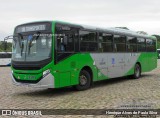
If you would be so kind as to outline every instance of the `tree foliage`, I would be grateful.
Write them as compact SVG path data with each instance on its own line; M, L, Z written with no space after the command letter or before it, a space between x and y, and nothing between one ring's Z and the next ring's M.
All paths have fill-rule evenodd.
M12 43L11 42L7 42L6 49L5 51L5 42L4 41L0 41L0 52L11 52L12 50Z

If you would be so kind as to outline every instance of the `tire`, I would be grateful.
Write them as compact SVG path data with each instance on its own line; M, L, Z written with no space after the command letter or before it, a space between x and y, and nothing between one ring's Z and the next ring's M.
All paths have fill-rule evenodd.
M83 70L80 72L79 79L79 84L75 86L76 90L83 91L81 90L85 90L89 88L90 88L91 82L91 76L89 72L85 70Z
M134 70L134 75L133 75L135 79L136 79L140 78L141 74L141 68L139 64L136 64Z

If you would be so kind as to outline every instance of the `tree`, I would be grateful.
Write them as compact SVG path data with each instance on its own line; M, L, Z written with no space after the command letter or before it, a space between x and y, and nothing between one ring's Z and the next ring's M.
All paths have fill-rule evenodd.
M8 52L11 52L12 50L12 43L11 42L7 42L7 46L5 51L4 48L5 46L5 42L4 41L0 41L0 52L6 52L4 51Z

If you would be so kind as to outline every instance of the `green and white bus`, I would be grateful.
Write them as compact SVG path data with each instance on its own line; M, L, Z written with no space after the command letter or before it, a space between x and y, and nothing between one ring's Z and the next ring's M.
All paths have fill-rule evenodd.
M152 36L138 34L134 32L127 30L116 28L105 28L107 29L86 26L57 21L44 21L42 22L35 22L19 25L15 28L13 38L13 44L11 64L12 72L12 80L15 85L25 85L34 87L55 88L59 88L69 86L74 86L78 90L84 90L89 88L93 82L107 79L114 78L131 75L135 78L139 78L142 72L147 72L156 68L157 66L156 38Z

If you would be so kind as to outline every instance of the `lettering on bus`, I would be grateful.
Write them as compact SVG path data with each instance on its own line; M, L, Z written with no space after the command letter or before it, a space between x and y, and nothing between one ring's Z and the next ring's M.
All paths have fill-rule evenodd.
M16 31L17 33L24 32L37 31L47 30L46 29L46 25L44 24L40 25L34 25L26 26L22 26L18 27Z

